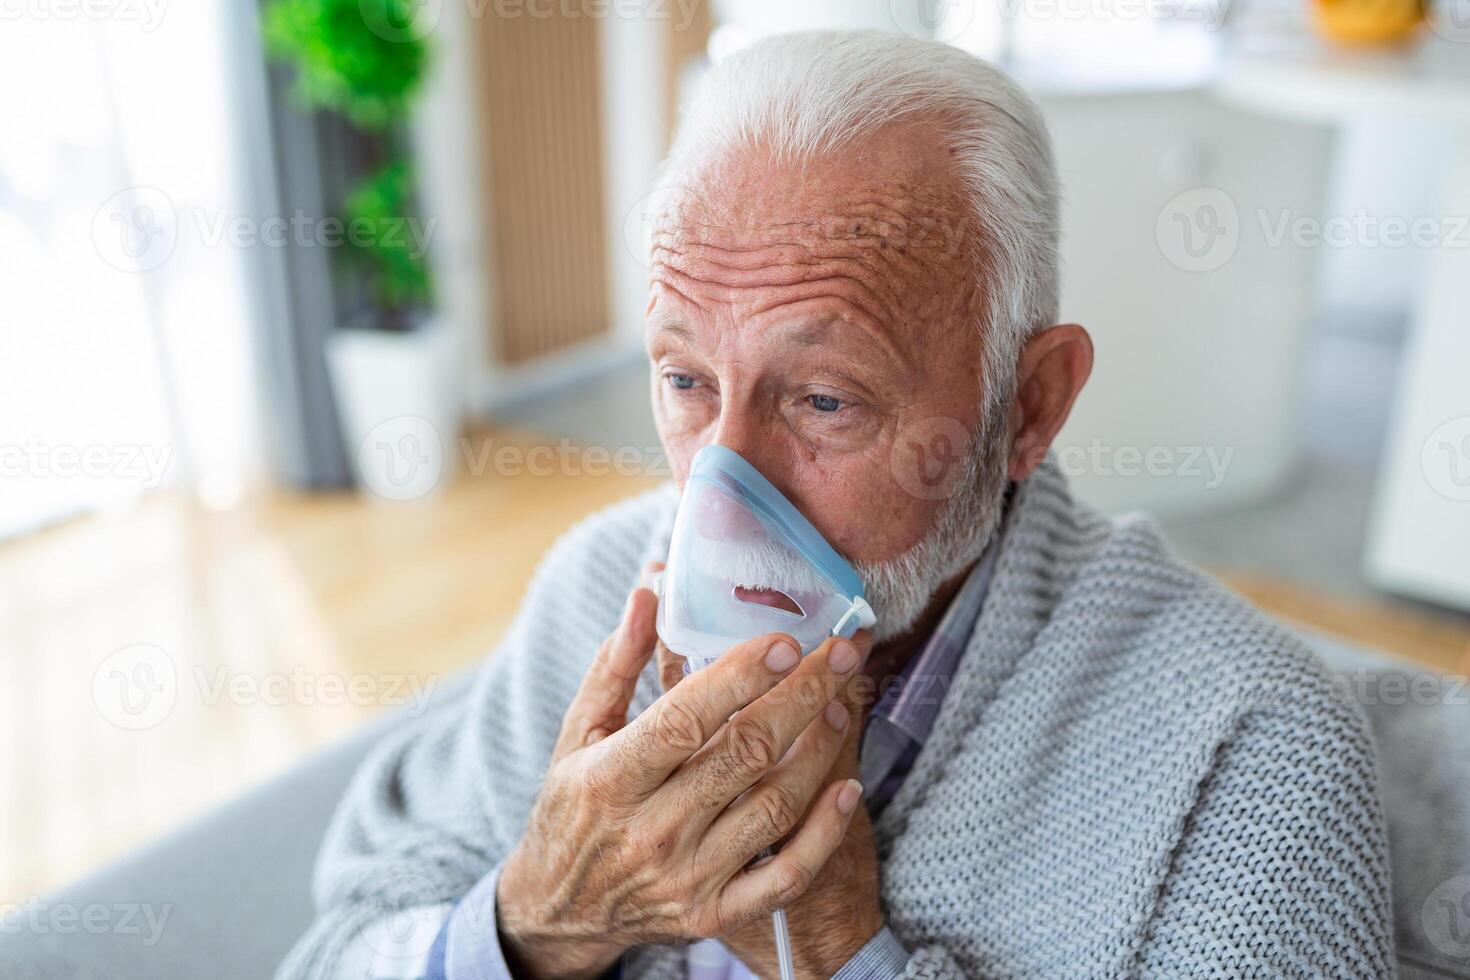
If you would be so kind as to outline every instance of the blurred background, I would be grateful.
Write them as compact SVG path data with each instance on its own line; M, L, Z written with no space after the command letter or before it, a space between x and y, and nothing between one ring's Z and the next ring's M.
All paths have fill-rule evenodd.
M542 550L581 515L667 478L649 411L641 338L646 200L684 93L711 64L764 34L811 27L871 27L938 39L1004 64L1041 100L1054 135L1065 189L1063 317L1091 328L1098 367L1057 449L1077 493L1109 511L1152 511L1184 555L1291 623L1459 674L1470 658L1470 0L721 0L0 0L0 738L13 747L0 774L0 904L46 892L268 779L384 711L418 712L442 679L493 649Z

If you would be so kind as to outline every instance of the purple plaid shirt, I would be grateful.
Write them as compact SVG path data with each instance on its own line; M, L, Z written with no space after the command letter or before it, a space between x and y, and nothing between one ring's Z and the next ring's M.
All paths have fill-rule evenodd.
M884 690L870 716L864 732L860 760L861 773L870 812L876 817L897 792L933 727L957 665L971 637L989 589L998 550L993 544L972 570L919 655L911 659L901 674Z
M932 730L957 665L971 637L989 589L1000 548L996 540L972 570L923 649L883 691L867 722L860 751L860 769L869 813L876 818L895 795ZM494 906L499 867L490 873L447 915L419 975L426 980L510 980L511 976L499 945ZM835 975L834 980L876 980L900 975L910 954L886 926ZM706 940L688 947L688 980L745 980L754 976L717 940Z

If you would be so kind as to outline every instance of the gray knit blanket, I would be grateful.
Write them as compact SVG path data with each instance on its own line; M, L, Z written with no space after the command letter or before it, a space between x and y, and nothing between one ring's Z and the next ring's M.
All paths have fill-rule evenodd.
M883 908L896 935L913 954L905 975L913 977L1385 977L1393 975L1389 872L1373 750L1362 720L1299 641L1234 595L1172 555L1153 524L1142 518L1109 520L1072 500L1061 473L1048 461L1017 490L987 603L929 738L904 784L875 825ZM615 624L643 563L666 529L677 499L667 487L606 509L569 531L543 560L511 630L466 695L441 704L376 749L356 776L329 829L314 878L319 918L282 967L282 978L335 978L368 924L393 910L455 901L508 854L525 825L565 710L593 653ZM683 978L683 949L649 946L625 957L626 976ZM658 696L651 669L639 684L634 713Z

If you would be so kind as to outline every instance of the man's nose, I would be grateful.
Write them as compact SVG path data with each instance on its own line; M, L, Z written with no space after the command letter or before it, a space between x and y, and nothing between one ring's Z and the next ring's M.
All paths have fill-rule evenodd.
M784 494L787 494L785 466L778 435L773 429L780 424L779 420L766 417L745 406L727 401L721 408L721 414L714 435L713 442L736 452L759 471Z

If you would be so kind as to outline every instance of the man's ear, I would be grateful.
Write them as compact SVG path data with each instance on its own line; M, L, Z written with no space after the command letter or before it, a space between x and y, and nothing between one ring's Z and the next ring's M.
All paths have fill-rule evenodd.
M1008 474L1012 481L1022 481L1039 465L1052 441L1067 419L1077 396L1091 373L1094 353L1091 337L1081 325L1065 324L1050 327L1031 336L1021 351L1017 365L1017 389L1008 420L1011 440Z

